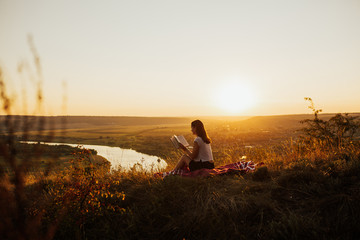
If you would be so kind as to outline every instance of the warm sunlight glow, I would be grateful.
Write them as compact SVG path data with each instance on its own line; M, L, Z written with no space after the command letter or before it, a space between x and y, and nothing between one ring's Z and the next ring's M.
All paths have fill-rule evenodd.
M225 111L230 114L236 114L241 113L255 105L255 96L253 91L250 87L245 84L238 82L229 82L231 83L226 83L221 87L217 91L217 95L216 102L217 106Z

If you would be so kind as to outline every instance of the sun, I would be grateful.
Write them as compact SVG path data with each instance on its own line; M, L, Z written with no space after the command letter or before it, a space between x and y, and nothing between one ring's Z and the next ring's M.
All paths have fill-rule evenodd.
M247 110L255 105L256 99L254 92L246 83L236 82L231 82L225 83L219 87L216 91L216 96L215 100L217 106L229 114L238 114L243 112Z

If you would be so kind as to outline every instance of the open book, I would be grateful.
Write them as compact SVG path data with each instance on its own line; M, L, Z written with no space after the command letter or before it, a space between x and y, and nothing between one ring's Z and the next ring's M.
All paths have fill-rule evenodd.
M173 135L170 139L176 149L180 148L179 143L183 144L186 148L191 148L191 147L184 137L185 136L179 135L180 136Z

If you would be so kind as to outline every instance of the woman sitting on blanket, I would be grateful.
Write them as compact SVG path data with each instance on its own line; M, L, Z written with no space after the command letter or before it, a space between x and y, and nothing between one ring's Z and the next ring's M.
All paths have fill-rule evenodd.
M214 164L211 146L211 141L207 134L203 124L200 120L196 120L191 123L191 130L193 134L197 136L194 140L193 150L192 152L183 145L184 144L179 143L180 147L185 153L181 158L177 164L173 171L176 171L183 168L183 167L188 166L191 172L203 168L212 169L215 167Z

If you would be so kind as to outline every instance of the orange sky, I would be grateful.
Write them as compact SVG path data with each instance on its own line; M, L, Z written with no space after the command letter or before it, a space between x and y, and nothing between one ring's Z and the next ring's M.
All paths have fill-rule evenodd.
M12 113L24 114L23 99L27 104L27 113L34 113L34 84L30 78L35 71L26 35L31 34L40 57L44 81L45 103L42 114L164 116L214 115L255 115L309 113L304 97L312 97L317 105L326 112L360 112L360 2L356 0L333 1L329 0L280 1L276 0L237 1L89 1L1 0L0 5L0 65L4 69L8 87L17 104ZM21 76L16 72L18 64L23 61L29 62L32 73ZM66 95L66 110L62 108L64 91ZM28 93L24 98L22 88ZM66 82L66 91L62 86Z

